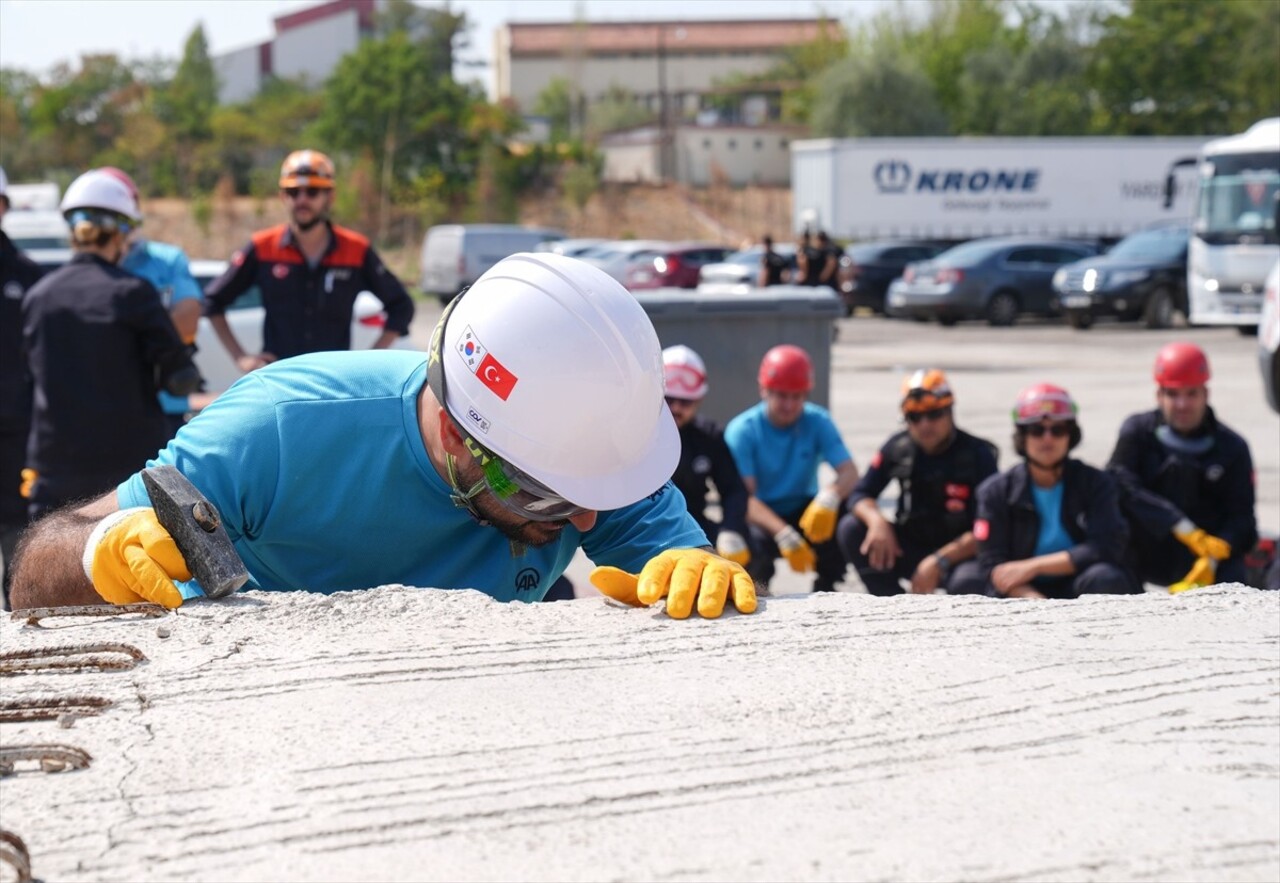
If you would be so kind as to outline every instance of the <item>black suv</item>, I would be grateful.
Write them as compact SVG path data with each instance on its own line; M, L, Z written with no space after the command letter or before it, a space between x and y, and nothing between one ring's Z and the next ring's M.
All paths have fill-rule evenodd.
M932 258L949 246L945 243L909 240L888 240L850 244L840 259L837 272L839 293L844 303L846 315L851 315L857 306L866 306L878 313L884 313L886 291L893 280L901 276L907 264Z
M1187 313L1186 271L1190 225L1179 222L1150 227L1130 234L1104 254L1077 261L1058 270L1053 277L1053 288L1061 310L1070 326L1079 329L1088 329L1098 317L1111 316L1130 321L1141 319L1148 328L1168 328L1178 312Z

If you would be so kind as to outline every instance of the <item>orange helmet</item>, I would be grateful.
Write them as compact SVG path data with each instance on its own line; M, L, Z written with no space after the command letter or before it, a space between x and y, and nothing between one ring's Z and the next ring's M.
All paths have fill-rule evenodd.
M901 408L904 413L935 411L953 405L954 397L944 372L939 369L920 369L903 379Z
M1191 388L1204 386L1210 378L1210 371L1207 357L1198 346L1185 342L1172 342L1163 346L1158 352L1153 373L1157 385L1162 388Z
M758 380L760 386L767 389L785 392L809 392L813 387L813 367L809 356L801 347L785 344L771 348L764 356L759 369Z
M304 149L293 152L287 156L282 165L279 184L279 188L308 187L330 189L334 188L334 165L327 155L315 150Z

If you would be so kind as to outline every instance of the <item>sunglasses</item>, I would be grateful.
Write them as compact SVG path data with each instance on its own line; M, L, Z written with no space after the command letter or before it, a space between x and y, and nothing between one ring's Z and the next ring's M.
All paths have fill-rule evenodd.
M450 413L468 451L481 466L483 477L464 492L457 490L465 504L470 507L470 500L485 489L508 511L532 521L562 521L590 511L571 502L487 449L472 437L458 420ZM428 385L448 414L443 363L443 346L446 324L453 310L465 294L465 290L456 296L443 313L433 335L428 363Z
M1063 423L1054 423L1050 424L1036 424L1028 426L1020 427L1020 431L1027 435L1038 438L1047 434L1055 438L1065 438L1069 436L1071 431L1069 426Z
M925 420L932 421L939 420L950 414L950 408L945 408L922 412L909 412L904 415L905 420L911 424L916 424Z
M303 188L297 187L285 188L283 192L291 199L296 199L300 194L304 194L308 199L314 199L324 192L326 188L308 187Z

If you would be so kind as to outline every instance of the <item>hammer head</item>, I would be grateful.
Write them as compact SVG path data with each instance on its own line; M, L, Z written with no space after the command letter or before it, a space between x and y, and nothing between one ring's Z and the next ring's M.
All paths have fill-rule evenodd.
M207 597L220 598L233 593L246 583L248 574L221 522L219 513L185 476L173 466L163 465L142 470L141 476L159 522L172 536L194 578L199 582Z

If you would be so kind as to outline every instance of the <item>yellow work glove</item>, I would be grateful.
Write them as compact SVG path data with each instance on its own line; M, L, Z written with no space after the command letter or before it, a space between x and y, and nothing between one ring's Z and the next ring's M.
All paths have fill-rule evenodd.
M149 601L171 609L180 606L184 600L173 580L190 580L192 576L171 535L160 525L152 508L140 507L112 513L101 520L90 535L82 558L84 569L95 590L104 600L116 605Z
M792 526L788 525L774 535L774 540L777 545L782 556L786 559L793 570L798 573L805 573L816 569L816 556L812 549Z
M1199 557L1183 580L1169 586L1169 594L1177 594L1188 590L1213 585L1216 581L1216 562L1210 557Z
M38 473L35 469L25 468L20 471L21 481L19 487L20 496L25 499L30 499L35 483L38 477Z
M668 550L652 558L646 563L638 576L614 567L596 567L590 574L591 583L608 597L631 606L648 606L666 596L666 613L676 620L689 617L696 599L698 613L705 618L718 618L723 611L727 598L731 596L735 607L740 613L751 614L757 609L757 601L754 582L742 567L702 549L689 548Z
M811 543L821 543L830 539L834 533L840 500L834 489L826 488L819 492L807 507L799 521L799 525L805 536Z
M1220 538L1209 534L1189 520L1185 518L1172 528L1175 537L1185 545L1198 557L1208 557L1217 560L1224 560L1231 555L1231 544Z
M746 542L738 532L723 530L718 533L716 541L716 554L743 567L747 566L750 562L751 554Z

